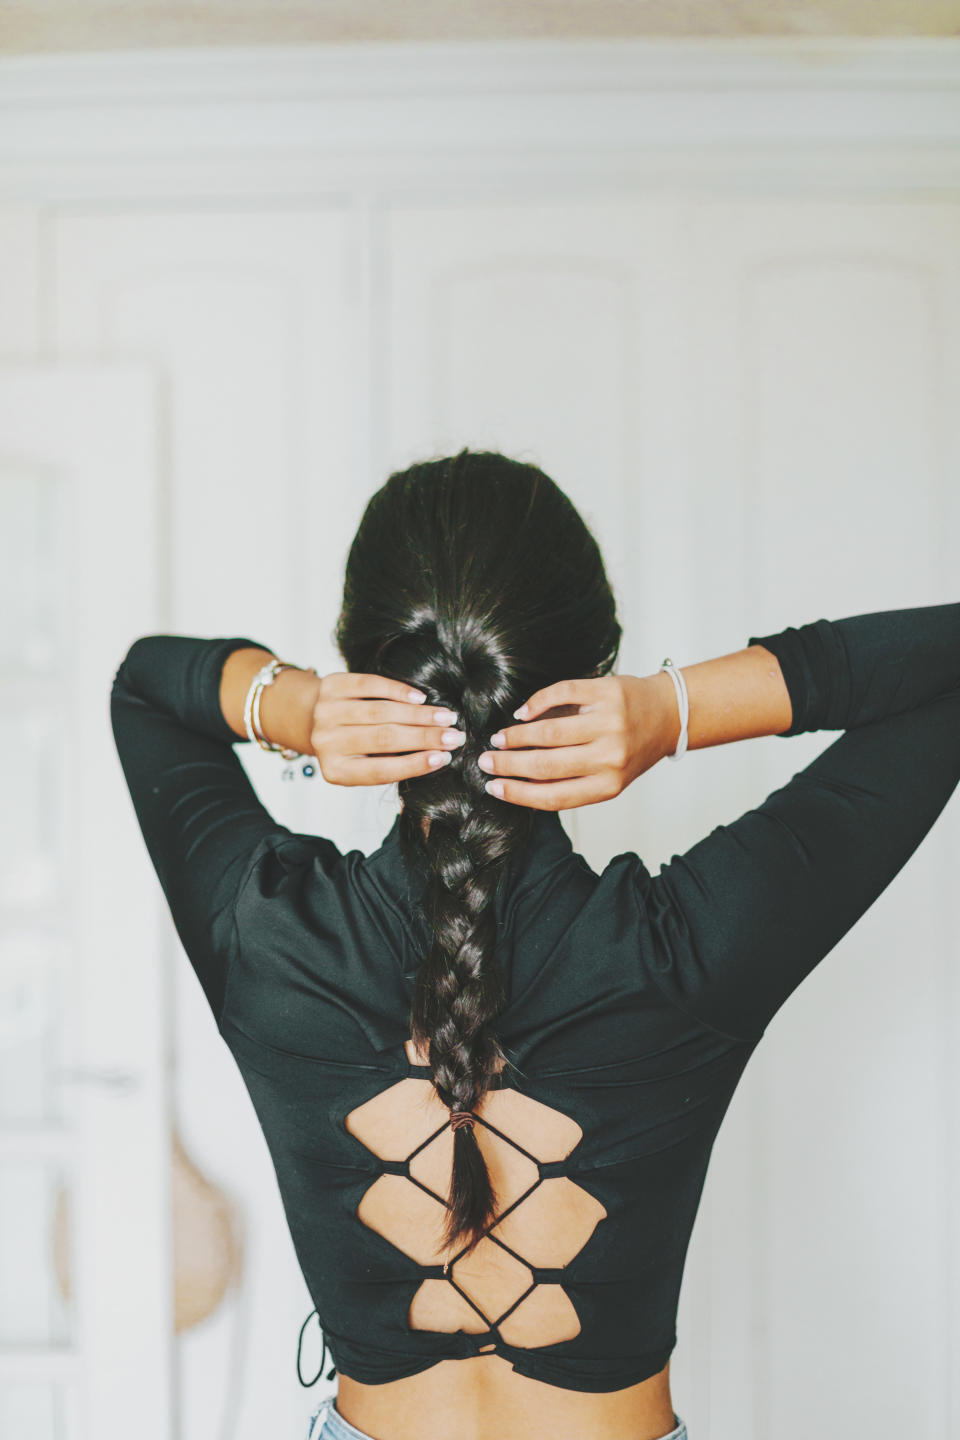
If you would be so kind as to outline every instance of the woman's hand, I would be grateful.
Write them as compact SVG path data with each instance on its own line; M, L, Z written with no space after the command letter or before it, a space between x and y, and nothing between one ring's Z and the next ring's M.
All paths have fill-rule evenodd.
M534 693L519 710L524 722L499 730L504 745L478 756L480 766L498 779L487 782L487 790L510 802L538 809L557 810L601 802L617 795L638 776L675 749L681 729L674 685L666 671L645 677L616 675L559 681Z
M465 733L450 728L457 718L453 711L425 706L425 699L405 683L376 674L334 672L321 678L319 696L313 708L311 745L326 781L346 786L387 784L434 771L437 765L449 763L451 750L464 742Z

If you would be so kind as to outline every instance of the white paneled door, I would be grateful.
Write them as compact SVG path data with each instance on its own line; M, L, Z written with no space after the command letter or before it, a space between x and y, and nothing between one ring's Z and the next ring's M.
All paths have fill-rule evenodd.
M467 444L500 449L542 465L576 500L607 555L625 629L620 669L647 674L668 654L681 665L741 648L754 635L822 617L957 600L960 507L960 207L956 203L807 198L561 199L399 207L390 215L386 467ZM701 1440L802 1440L811 1435L955 1434L960 1178L957 1123L956 857L960 854L960 799L888 891L790 1000L765 1037L724 1120L688 1258L671 1375L678 1409ZM579 847L597 863L630 848L655 867L759 801L834 738L820 735L726 747L644 776L618 804L576 812Z
M686 572L712 649L735 627L761 634L806 620L960 599L960 204L937 201L779 199L753 203L707 200L688 207L689 267L696 300L690 412L697 522L687 540L704 562ZM737 1207L724 1206L740 1245L711 1247L711 1331L721 1336L730 1297L744 1290L751 1319L749 1395L755 1435L794 1440L816 1433L960 1435L960 1268L959 991L956 982L960 920L956 882L960 843L960 796L954 797L926 840L874 906L794 994L770 1027L744 1080L754 1101ZM835 737L818 735L750 744L760 794L774 788ZM727 1416L738 1400L724 1363L714 1365L713 1399Z
M146 377L7 378L2 501L37 553L8 558L3 579L33 620L7 634L3 659L34 737L52 733L64 672L72 719L62 743L28 764L36 739L4 747L13 811L52 833L4 832L16 909L19 965L27 975L83 973L84 1052L57 1065L140 1077L126 1088L83 1079L56 1092L74 1117L60 1130L35 1099L5 1166L26 1216L49 1156L95 1177L117 1166L109 1243L92 1214L81 1253L113 1258L86 1327L93 1380L84 1440L112 1434L107 1421L148 1385L137 1440L169 1440L169 1309L156 1167L169 1163L154 1066L171 1019L183 1120L195 1155L241 1199L253 1241L245 1284L247 1363L238 1366L220 1314L180 1348L179 1424L184 1440L211 1436L227 1415L235 1440L295 1430L308 1402L293 1378L297 1326L308 1310L264 1146L246 1096L183 964L175 1012L148 1011L165 921L146 934L143 918L159 897L141 844L116 844L132 825L106 745L106 679L126 640L152 623L152 582L169 580L164 622L195 633L249 634L301 663L340 668L329 644L347 546L365 501L393 469L465 446L496 448L543 465L582 509L607 555L626 632L620 669L649 674L668 653L680 665L742 647L750 634L860 611L957 599L953 541L960 530L960 206L952 200L705 198L576 192L398 203L372 188L358 202L277 210L71 211L51 221L45 344L61 359L142 363L161 377L162 425L154 447ZM803 985L772 1024L725 1117L690 1251L671 1375L677 1407L698 1440L805 1440L810 1434L947 1435L960 1424L952 1378L960 1310L955 875L960 826L956 802L893 886ZM620 802L567 817L579 847L596 866L627 849L656 865L754 804L830 742L824 735L723 747L643 777ZM264 756L262 796L287 823L370 849L389 827L353 828L365 799L325 787L288 799ZM33 1318L39 1406L65 1381L55 1356L85 1333L66 1305L49 1335ZM56 834L85 947L80 970L70 921L49 934ZM21 1003L45 1034L62 992L27 988ZM156 556L148 524L161 456L166 556ZM14 1077L43 1076L42 1043L22 1040ZM112 1350L105 1337L126 1312L136 1275L136 1320ZM123 1238L134 1214L146 1246L127 1257ZM69 622L73 659L63 672L57 627ZM109 879L97 867L97 843L113 857ZM111 801L88 819L94 786ZM122 403L104 400L109 384L128 387ZM46 819L61 793L73 808Z
M0 371L0 669L2 677L0 851L0 1435L15 1440L87 1440L133 1433L143 1440L166 1440L170 1432L170 1267L167 1229L169 1166L163 1067L164 999L160 973L155 883L141 860L136 824L112 741L108 699L113 676L132 635L155 628L157 428L153 376L139 366L5 366Z
M368 360L369 231L363 214L331 208L71 213L56 218L50 238L49 344L62 356L145 361L161 378L161 430L164 623L179 634L249 636L295 662L327 671L343 668L331 641L346 549L373 479L368 461L374 397ZM296 1381L295 1360L299 1327L312 1308L284 1218L272 1163L242 1082L168 920L162 925L171 979L169 1044L176 1057L172 1106L191 1161L236 1202L249 1240L238 1284L203 1321L178 1330L175 1356L180 1440L250 1440L269 1433L296 1435L317 1399ZM385 795L314 783L282 784L275 755L242 754L266 804L291 827L333 835L346 846L357 843L356 805ZM390 826L381 811L361 842L371 850ZM136 852L144 875L150 866L142 841Z

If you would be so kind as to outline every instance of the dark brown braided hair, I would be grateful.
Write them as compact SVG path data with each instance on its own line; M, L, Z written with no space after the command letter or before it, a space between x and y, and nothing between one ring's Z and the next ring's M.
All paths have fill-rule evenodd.
M402 807L398 842L405 857L426 859L428 877L422 911L426 951L415 980L410 1030L416 1045L426 1047L437 1093L452 1112L454 1158L450 1205L443 1240L446 1249L464 1235L471 1249L496 1217L496 1199L475 1130L468 1119L501 1066L509 1063L491 1026L506 999L497 954L493 900L513 853L528 840L534 811L489 795L477 759L499 727L516 723L512 713L533 691L564 678L598 677L613 670L622 634L597 542L568 497L541 469L495 452L463 450L455 456L426 460L392 474L367 504L346 561L343 602L334 637L349 671L383 674L409 683L425 692L429 705L454 709L467 738L443 768L398 783Z

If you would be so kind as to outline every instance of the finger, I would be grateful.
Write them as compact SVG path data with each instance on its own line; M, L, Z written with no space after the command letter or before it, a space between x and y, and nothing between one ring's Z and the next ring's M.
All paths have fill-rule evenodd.
M539 783L507 778L488 779L485 786L490 794L489 785L494 784L502 787L504 795L495 797L511 803L542 810L555 810L574 808L608 799L613 792L602 784L601 778L595 775L572 780Z
M405 682L374 673L342 671L336 671L324 677L324 683L332 698L351 697L370 699L384 699L403 703L424 704L427 698L421 691Z
M337 781L345 785L365 785L388 784L426 774L432 774L450 763L451 757L450 752L427 751L401 756L345 756L339 763ZM430 758L433 754L442 757L439 765L430 765Z
M393 723L421 726L428 724L435 724L446 728L457 723L457 712L446 707L434 707L374 698L369 699L351 697L326 703L331 722L344 725L363 725Z
M597 737L597 719L595 713L587 713L544 719L503 727L496 733L503 737L504 743L498 750L522 748L547 748L588 742Z
M480 768L487 774L524 777L541 781L556 779L574 779L590 776L603 766L600 741L577 746L540 750L535 749L506 751L494 750L484 752L477 758L486 761Z
M533 719L544 711L562 705L595 704L599 698L597 686L601 684L601 679L595 677L586 679L580 678L561 680L534 692L514 714L518 718L525 720Z
M369 756L387 754L399 755L419 751L456 749L465 743L465 733L445 726L414 726L388 723L377 725L355 726L341 732L342 748L347 756Z

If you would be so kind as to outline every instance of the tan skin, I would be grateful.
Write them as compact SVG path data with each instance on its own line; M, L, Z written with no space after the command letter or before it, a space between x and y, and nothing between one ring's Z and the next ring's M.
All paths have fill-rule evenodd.
M571 1391L517 1374L505 1358L492 1354L441 1362L416 1375L374 1387L340 1374L336 1405L345 1420L379 1440L423 1440L425 1415L431 1432L450 1440L550 1440L575 1435L580 1440L658 1440L675 1428L668 1361L663 1370L636 1385L605 1394ZM676 693L670 675L659 671L644 677L622 675L560 681L530 695L518 723L503 728L477 762L503 787L503 801L554 811L610 800L676 748L680 728ZM410 700L410 686L379 675L338 672L319 677L302 670L283 671L261 697L261 722L267 739L315 756L327 782L345 785L383 785L433 772L430 755L446 756L466 737L449 726L449 714ZM683 667L689 699L688 750L785 731L792 722L791 702L777 659L761 645ZM224 716L238 736L244 737L243 704L251 679L272 654L260 648L234 650L224 665L220 695Z

